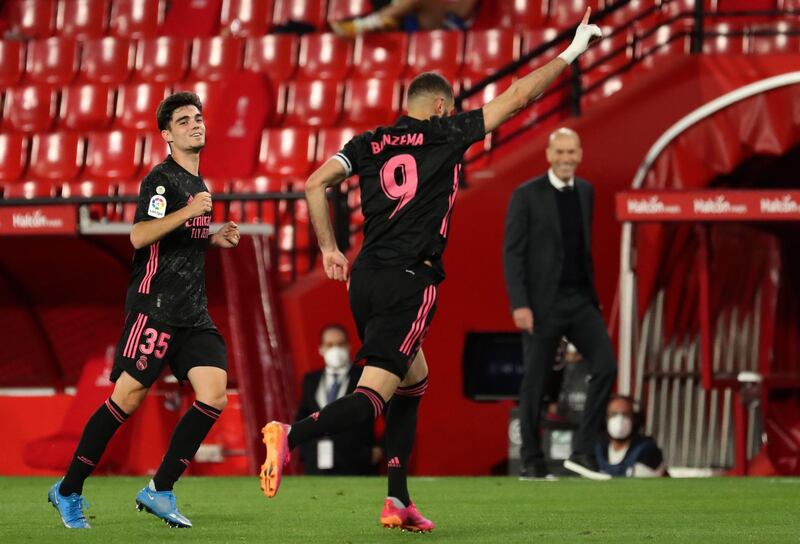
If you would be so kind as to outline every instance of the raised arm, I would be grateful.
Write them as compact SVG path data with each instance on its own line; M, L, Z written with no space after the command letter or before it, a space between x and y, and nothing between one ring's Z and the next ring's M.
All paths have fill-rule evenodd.
M308 177L305 188L310 218L322 253L324 270L329 278L340 281L346 281L349 277L349 264L346 257L339 250L337 246L331 220L326 194L326 189L343 181L347 176L345 169L339 161L334 159L330 159Z
M583 18L570 45L556 58L513 83L507 90L483 106L484 124L487 133L493 131L506 121L521 111L542 94L552 81L562 73L564 69L583 53L588 47L591 41L602 36L602 32L598 26L588 24L592 8L588 8Z

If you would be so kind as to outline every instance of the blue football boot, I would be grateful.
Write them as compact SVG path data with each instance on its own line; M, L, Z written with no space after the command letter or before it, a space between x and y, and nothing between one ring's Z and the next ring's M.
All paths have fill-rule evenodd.
M58 512L66 528L91 528L90 524L86 520L83 509L88 509L88 505L81 495L74 493L66 497L60 495L59 490L62 480L58 480L50 489L48 493L48 500Z
M191 528L192 524L190 520L180 513L177 508L175 494L171 491L156 491L147 486L138 493L136 497L136 506L139 511L144 510L158 517L173 528Z

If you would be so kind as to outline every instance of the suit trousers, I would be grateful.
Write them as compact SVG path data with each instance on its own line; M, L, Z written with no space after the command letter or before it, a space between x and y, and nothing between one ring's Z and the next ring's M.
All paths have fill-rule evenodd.
M548 314L541 319L534 315L534 334L523 333L523 352L525 371L520 390L521 460L526 467L544 461L539 430L544 392L552 371L559 342L564 335L574 344L587 363L590 377L585 407L575 441L575 454L591 454L599 433L605 421L606 405L616 377L616 357L602 317L586 290L569 287L561 287Z

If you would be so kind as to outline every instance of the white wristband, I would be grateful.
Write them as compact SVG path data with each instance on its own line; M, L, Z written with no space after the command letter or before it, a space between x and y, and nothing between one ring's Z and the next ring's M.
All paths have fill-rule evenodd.
M568 65L575 61L575 60L583 52L579 50L579 48L574 46L572 43L568 48L563 51L558 57L565 61Z

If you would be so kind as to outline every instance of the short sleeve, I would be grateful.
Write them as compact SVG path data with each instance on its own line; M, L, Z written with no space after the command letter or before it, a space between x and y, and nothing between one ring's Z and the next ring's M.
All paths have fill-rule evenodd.
M484 123L483 110L480 108L464 112L459 113L454 116L443 119L443 123L449 125L452 140L454 144L467 148L474 143L481 140L485 137L485 127Z
M166 216L170 207L176 203L169 201L173 196L169 188L168 180L162 175L152 172L141 182L136 211L134 218L134 223L162 218Z
M651 440L649 440L647 445L636 460L636 462L644 465L653 470L659 469L664 461L662 452L655 442Z
M356 136L346 143L342 149L332 157L336 160L344 167L347 177L358 173L361 151L364 142L366 138L366 134L361 134Z

